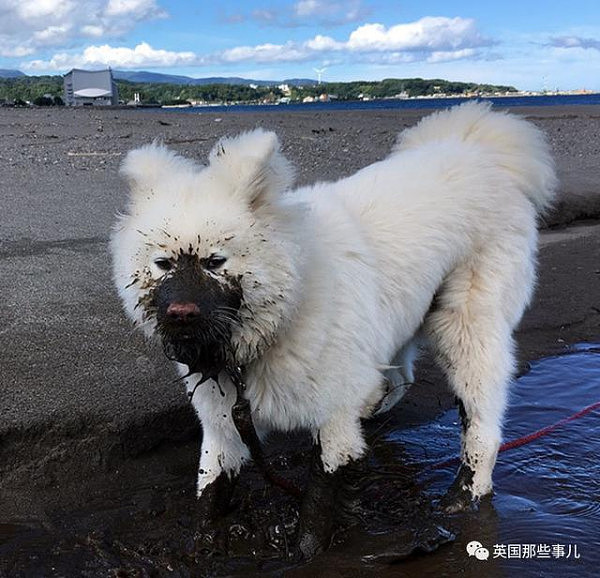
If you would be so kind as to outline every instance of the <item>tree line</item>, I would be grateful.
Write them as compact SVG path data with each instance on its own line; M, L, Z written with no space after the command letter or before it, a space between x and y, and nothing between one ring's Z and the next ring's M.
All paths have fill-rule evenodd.
M225 103L249 103L276 102L285 96L294 101L300 101L307 97L316 98L323 94L333 95L340 100L354 100L364 98L382 98L477 94L487 94L516 92L515 88L511 86L457 82L435 79L411 78L407 79L386 79L382 81L364 81L324 83L305 86L290 86L287 92L276 86L257 86L221 84L188 85L153 83L140 83L121 80L116 82L120 100L125 103L133 100L136 93L140 95L140 103L145 104L174 104L188 102ZM63 90L63 76L27 76L21 77L0 79L0 102L15 104L33 103L41 106L62 104Z

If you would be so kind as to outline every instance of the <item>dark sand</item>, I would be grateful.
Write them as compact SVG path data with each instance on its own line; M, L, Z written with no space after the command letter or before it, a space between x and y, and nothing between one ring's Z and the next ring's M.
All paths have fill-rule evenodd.
M183 526L182 535L189 537L190 522L181 512L189 507L196 466L198 427L181 388L172 384L173 374L159 350L148 347L124 319L110 282L107 241L116 211L124 205L125 189L116 171L126 151L158 138L181 153L203 161L217 138L259 126L279 132L284 151L297 167L298 184L341 177L386 156L399 130L414 123L427 111L287 112L197 114L130 110L0 110L0 199L0 291L4 304L0 313L0 470L2 489L0 500L0 575L35 575L48 564L64 564L64 576L86 564L91 576L104 575L123 558L129 568L154 564L163 572L168 565L158 554L136 554L118 549L109 534L134 523L161 545L165 533ZM549 135L562 183L556 211L543 223L538 291L516 337L523 369L528 360L563 351L576 342L600 342L600 162L600 109L576 106L511 109L535 122ZM430 419L453 403L441 376L425 356L418 376L422 384L414 388L383 428L407 427ZM279 466L297 476L305 455L296 452ZM285 455L288 442L279 438L270 449L273 456ZM250 489L257 493L263 484L254 471L249 473ZM270 500L261 493L266 513Z

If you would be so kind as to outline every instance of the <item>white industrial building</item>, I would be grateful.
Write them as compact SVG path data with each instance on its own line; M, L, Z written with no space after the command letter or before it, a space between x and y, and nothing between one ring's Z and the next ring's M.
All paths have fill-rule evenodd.
M118 92L117 87L110 69L94 71L89 71L78 69L74 69L64 75L64 86L65 104L69 106L89 106L98 105L103 106L118 105Z

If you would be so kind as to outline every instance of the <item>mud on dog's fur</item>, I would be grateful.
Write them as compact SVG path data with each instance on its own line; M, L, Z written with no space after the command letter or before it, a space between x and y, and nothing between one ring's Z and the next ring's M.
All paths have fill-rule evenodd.
M308 429L319 443L323 471L333 472L366 453L360 420L394 405L412 381L417 341L427 340L460 401L463 417L462 466L447 505L455 509L492 491L492 478L514 359L512 333L530 299L535 278L537 216L550 206L557 181L544 136L531 124L517 117L492 111L488 105L468 103L430 116L401 134L389 157L347 178L292 190L293 170L281 153L277 135L260 129L220 141L210 154L208 166L200 166L156 144L129 152L122 169L131 189L128 211L119 219L112 238L114 278L127 313L149 336L158 336L186 378L189 391L204 377L210 380L198 388L192 400L204 429L197 485L198 497L219 477L233 477L249 457L229 414L236 394L225 368L242 367L253 419L260 436L272 430Z

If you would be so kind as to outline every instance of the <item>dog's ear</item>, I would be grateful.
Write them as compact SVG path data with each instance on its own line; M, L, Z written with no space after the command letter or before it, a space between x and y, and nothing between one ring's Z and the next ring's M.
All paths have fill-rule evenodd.
M184 172L192 172L198 170L195 163L178 155L157 142L153 143L131 151L127 154L120 168L121 174L127 179L131 192L131 200L134 204L143 198L149 198L153 196L155 188L160 181L166 179L172 179L174 175L178 175Z
M294 177L293 167L280 151L280 143L275 133L257 129L232 138L223 138L215 146L209 156L210 166L219 172L221 178L230 185L232 193L244 200L253 208L258 208L271 202L278 195L291 187Z

